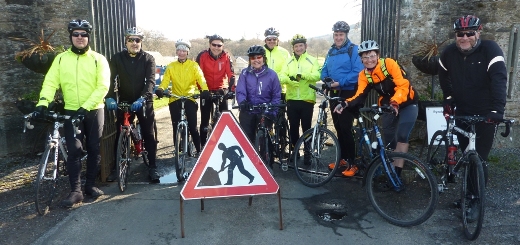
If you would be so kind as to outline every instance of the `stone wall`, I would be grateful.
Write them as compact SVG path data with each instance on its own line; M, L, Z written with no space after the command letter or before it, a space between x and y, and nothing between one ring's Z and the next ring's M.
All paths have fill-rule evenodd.
M421 72L415 68L411 61L413 52L424 42L430 43L435 39L437 43L447 39L449 40L441 47L441 51L445 45L454 41L453 29L453 23L457 17L464 15L471 14L477 15L481 20L483 24L482 38L496 41L502 49L507 61L510 44L511 30L520 23L520 15L518 12L520 1L514 0L503 0L499 1L493 0L470 1L450 0L401 0L399 47L399 62L407 67L412 82L421 92L422 97L430 98L430 91L426 89L432 83L432 76ZM507 99L506 112L506 117L511 118L515 118L517 123L520 118L519 87L520 74L517 71L514 78L511 97ZM433 76L434 82L434 92L441 94L437 76Z
M0 2L0 43L0 100L0 157L12 153L18 154L34 150L39 151L43 149L44 132L45 132L44 124L38 125L33 130L23 133L22 114L16 107L15 101L19 98L33 93L37 99L45 75L33 72L15 60L15 53L26 49L31 46L8 38L13 37L28 38L38 43L42 29L46 37L56 31L49 41L53 47L59 45L70 47L69 35L66 28L71 19L86 19L94 26L92 35L89 41L92 49L106 56L110 55L122 49L124 30L135 25L135 9L134 0L5 0Z
M27 49L29 45L8 39L8 37L22 37L38 42L42 28L45 36L56 30L50 41L53 46L62 45L70 46L66 27L69 21L74 18L82 18L87 19L91 15L89 1L71 0L8 0L0 2L0 25L0 42L4 45L0 45L0 146L0 156L10 153L17 153L32 150L38 137L42 138L43 125L39 125L34 129L24 134L22 132L22 113L16 109L15 102L18 98L31 93L39 93L44 76L30 70L15 60L15 53ZM43 138L35 148L41 151L43 147Z

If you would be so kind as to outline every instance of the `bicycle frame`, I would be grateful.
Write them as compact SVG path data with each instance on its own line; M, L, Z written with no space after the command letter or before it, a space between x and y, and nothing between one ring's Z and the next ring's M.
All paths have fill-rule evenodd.
M359 112L369 112L374 114L373 118L365 117L372 121L373 127L374 132L376 136L376 142L378 143L377 150L382 161L384 166L385 172L389 178L395 190L399 191L404 184L401 179L397 177L397 173L396 173L394 165L390 163L388 157L387 159L386 151L382 137L382 135L378 125L377 126L377 121L382 113L388 113L382 110L389 109L389 106L382 106L380 107L376 105L372 105L372 107L368 108L361 108ZM372 159L371 165L379 158L375 155Z

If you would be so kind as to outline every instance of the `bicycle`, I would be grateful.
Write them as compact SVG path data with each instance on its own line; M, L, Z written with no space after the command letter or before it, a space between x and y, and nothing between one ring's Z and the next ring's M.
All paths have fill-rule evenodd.
M207 127L206 127L202 130L205 130L207 134L208 140L209 138L215 125L219 119L221 115L220 107L220 103L224 100L226 100L230 99L227 94L224 95L222 90L222 93L212 93L211 96L211 101L214 105L210 113L210 122ZM205 99L204 101L203 99L202 104L204 107Z
M292 164L299 180L305 185L311 187L318 187L323 185L330 181L334 176L338 168L340 159L340 147L339 142L335 134L327 128L327 115L328 101L336 101L342 99L339 97L330 97L322 90L310 84L309 86L324 97L319 106L318 118L316 124L311 128L305 131L296 142L292 155ZM334 168L329 171L329 163L335 163ZM300 158L301 154L305 155L302 162Z
M176 132L174 136L174 143L175 145L174 154L176 173L177 179L178 177L178 182L182 182L188 179L190 173L194 167L194 163L188 165L188 161L186 159L187 156L194 157L197 155L196 149L189 132L187 119L186 117L184 105L186 100L191 99L197 99L201 96L199 94L195 94L191 96L182 96L171 94L171 91L167 90L164 95L166 97L173 97L178 98L181 102L181 115L180 120L177 124Z
M263 160L265 164L269 165L271 168L274 163L274 157L277 157L280 165L283 171L287 171L289 159L291 155L289 129L288 122L284 115L284 111L286 107L286 104L276 104L264 103L257 105L252 105L249 110L261 110L261 115L260 120L257 126L254 146ZM279 109L273 121L273 126L267 126L266 121L272 118L268 115L275 107ZM239 106L234 106L233 109L239 108Z
M132 156L136 161L139 157L143 157L143 163L149 167L149 163L147 155L148 153L145 148L144 140L141 135L141 128L138 120L134 120L134 116L130 110L132 104L125 102L119 102L117 108L121 111L123 120L120 125L120 132L117 145L116 162L116 168L118 183L118 187L122 193L126 190L132 160ZM145 106L142 107L143 115L145 115Z
M464 233L467 239L474 240L478 238L482 228L485 206L485 179L483 167L483 160L477 152L475 146L475 141L477 137L475 129L476 124L487 121L485 117L475 116L450 116L447 120L447 130L437 130L431 138L427 154L427 162L439 177L440 181L438 188L438 192L442 192L447 189L447 183L451 182L450 177L458 177L460 168L462 171L461 200L460 204L462 212L462 220ZM450 153L449 148L454 146L453 139L454 131L469 139L469 144L460 154L456 154L454 149ZM501 132L502 137L507 137L510 132L510 125L514 123L514 119L505 119L494 124L498 125L504 123L506 126L505 132ZM455 120L459 120L469 125L469 130L455 125ZM470 213L476 212L477 217L470 217ZM470 210L476 208L477 210Z
M50 111L52 112L46 112L43 116L43 120L48 121L52 121L54 126L52 132L48 134L45 149L39 162L38 172L36 178L36 188L35 205L37 212L41 215L45 215L49 210L53 202L54 197L60 176L67 176L66 164L67 160L67 150L64 136L62 137L59 131L63 127L65 120L69 120L72 116L63 115ZM32 112L31 114L24 115L24 127L23 132L25 133L27 129L32 129L35 127L30 123L33 116ZM80 132L77 126L81 120L72 120L72 124L75 126L74 135ZM81 160L82 162L86 160L87 156L85 153Z
M356 157L354 160L354 162L359 168L358 172L360 176L363 176L370 162L374 159L377 154L376 150L377 148L377 142L371 142L371 136L375 137L373 129L367 128L366 123L363 118L368 117L360 112L358 117L357 122L353 127L353 134L355 138L356 150ZM369 118L366 119L370 120Z
M385 219L392 224L405 227L417 225L422 223L428 219L433 213L436 207L439 197L436 180L432 172L417 158L407 153L395 152L389 151L385 149L381 133L377 124L378 118L384 113L391 113L391 106L380 106L374 105L369 108L361 108L359 113L373 114L372 118L367 116L366 118L371 120L377 140L377 145L376 150L378 154L370 163L363 179L363 184L366 188L367 194L370 201L375 210ZM403 166L400 176L393 162L402 162Z

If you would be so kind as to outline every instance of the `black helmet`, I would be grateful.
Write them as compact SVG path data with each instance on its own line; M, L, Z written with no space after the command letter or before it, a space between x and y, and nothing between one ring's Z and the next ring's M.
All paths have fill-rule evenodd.
M215 34L210 36L209 35L205 37L209 39L209 43L210 43L215 40L219 40L223 42L224 42L224 39L219 35Z
M335 32L342 32L349 33L350 28L348 24L344 21L337 21L333 26L332 31Z
M291 40L291 45L294 45L298 43L306 43L307 39L305 38L306 37L300 34L296 34Z
M263 46L256 45L249 47L249 48L247 52L249 57L250 56L259 55L265 56L266 51L265 50Z
M455 21L454 25L454 29L455 31L468 30L480 30L482 27L479 18L473 15L467 15L459 18Z
M274 27L269 27L271 28L266 29L264 33L264 36L267 37L276 37L278 38L280 34Z
M363 41L358 47L358 54L361 56L362 53L369 51L376 50L374 51L379 51L379 47L377 43L373 40L366 40L368 41Z
M79 19L75 19L75 20L70 21L68 25L68 29L69 33L71 33L75 30L83 30L89 33L92 31L92 26L88 21Z

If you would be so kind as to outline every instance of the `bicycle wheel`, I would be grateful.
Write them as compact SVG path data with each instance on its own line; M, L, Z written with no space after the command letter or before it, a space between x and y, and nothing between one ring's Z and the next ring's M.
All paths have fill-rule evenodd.
M271 159L272 157L270 151L267 149L269 149L269 145L268 138L270 136L265 135L265 130L261 129L257 131L256 135L255 144L255 148L258 152L263 161L266 166L271 166L272 168Z
M377 157L370 166L366 178L366 185L368 197L373 207L381 216L392 224L405 227L417 225L422 223L428 219L434 212L439 196L435 178L429 169L422 164L419 160L411 155L405 153L387 152L386 155L387 163L392 163L401 160L404 164L401 174L400 179L403 185L399 191L395 191L394 187L391 182L388 175L385 170L381 156Z
M329 130L320 126L314 136L314 128L305 131L298 140L293 151L294 158L293 162L297 177L305 185L311 187L318 187L324 185L333 178L339 165L340 155L340 148L338 140L334 134ZM329 167L329 163L336 163L334 169L330 172ZM303 157L297 157L303 155Z
M118 174L118 185L121 192L124 192L126 188L130 169L131 157L131 139L130 134L126 128L122 128L121 132L118 140L116 162L116 170Z
M175 137L175 161L176 175L178 179L178 182L182 182L186 180L187 178L185 165L187 156L188 156L188 143L186 139L187 131L188 131L185 125L178 125Z
M58 170L58 161L64 161L61 155L59 152L59 148L54 145L47 145L47 146L40 160L38 174L36 180L36 193L35 204L37 212L41 215L45 215L49 210L49 209L52 204L56 189L59 175Z
M278 126L278 133L276 133L276 137L278 137L278 145L276 151L277 152L281 167L283 171L287 171L288 169L289 161L291 154L291 137L290 137L288 121L287 121L284 116Z
M484 216L485 200L485 180L482 162L477 154L470 154L468 158L470 163L465 164L464 171L464 176L462 185L461 202L463 222L464 233L467 239L472 240L477 239L481 231Z
M426 158L426 165L430 168L437 179L438 185L438 191L443 192L446 187L447 181L446 170L447 172L447 158L448 144L446 136L446 130L437 130L433 135L428 146Z

